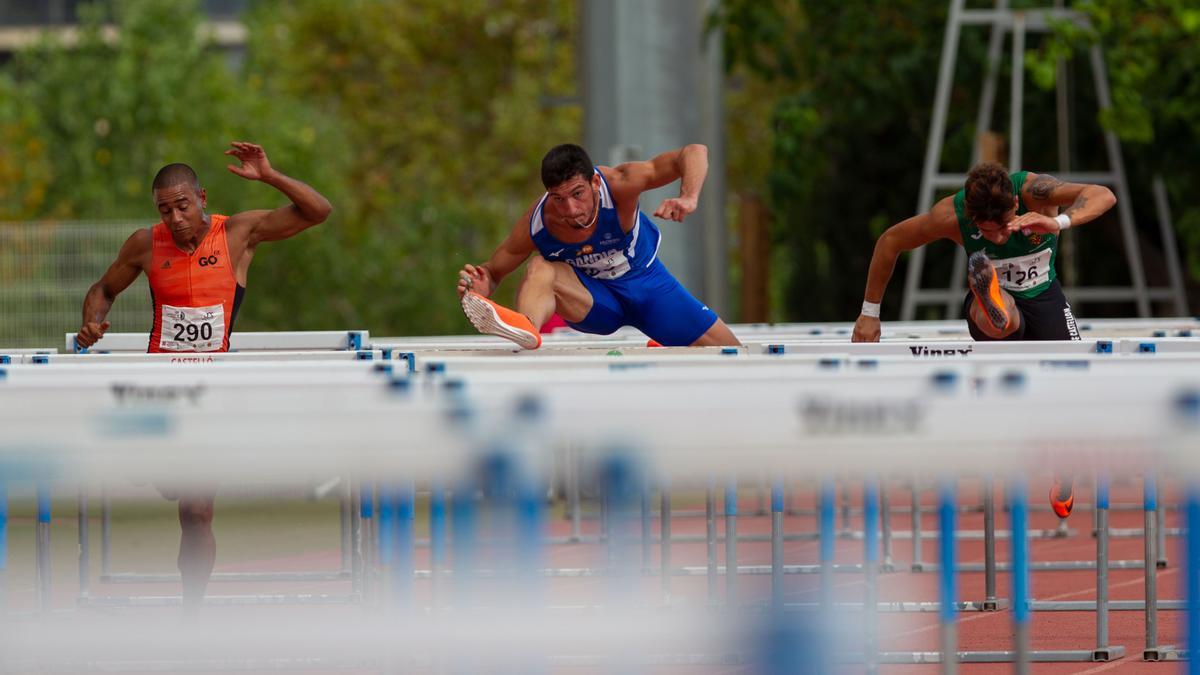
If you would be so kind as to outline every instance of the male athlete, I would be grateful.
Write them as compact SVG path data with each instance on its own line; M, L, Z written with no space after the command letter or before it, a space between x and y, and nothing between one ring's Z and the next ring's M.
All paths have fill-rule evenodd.
M1099 185L1066 183L1051 176L1024 171L1011 174L993 162L975 166L968 175L964 188L936 203L930 211L902 221L885 231L878 240L871 260L862 311L855 324L852 339L856 342L880 340L880 303L899 254L939 239L949 239L964 247L968 255L967 279L969 288L963 307L972 337L977 340L1080 340L1072 312L1056 276L1055 262L1060 232L1091 221L1108 211L1117 202L1111 190ZM1050 500L1056 513L1065 519L1073 507L1073 484L1069 478L1059 477L1052 488Z
M110 326L106 318L116 297L142 273L148 276L153 306L153 318L148 352L223 352L229 349L229 337L244 293L249 265L259 242L283 240L326 220L332 205L313 188L272 168L262 147L251 143L234 142L225 153L239 159L240 166L227 166L231 172L246 179L260 181L282 192L292 203L273 210L252 210L228 216L205 213L207 195L190 166L176 163L161 168L153 182L153 194L162 221L130 236L105 274L89 290L83 303L82 326L76 338L79 347L88 348L101 338ZM178 563L181 574L184 606L194 610L202 601L215 559L216 545L211 526L216 488L193 486L179 493L160 486L165 497L179 499L178 513L182 531Z
M457 285L464 311L479 332L504 337L529 350L541 345L538 328L556 312L573 328L586 333L609 334L626 325L634 326L663 346L707 346L740 344L726 324L711 310L691 295L656 257L661 238L657 226L639 209L640 194L680 179L680 196L664 200L653 215L680 222L695 209L707 170L707 147L695 144L661 154L648 161L628 162L615 167L595 166L584 149L571 143L553 147L543 158L540 175L547 192L520 217L505 240L484 265L464 265ZM514 311L488 299L502 279L528 259L528 263Z

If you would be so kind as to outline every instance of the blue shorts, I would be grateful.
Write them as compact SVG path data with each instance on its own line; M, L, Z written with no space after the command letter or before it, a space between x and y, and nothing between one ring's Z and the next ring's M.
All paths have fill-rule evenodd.
M626 325L637 328L654 340L665 346L687 346L692 344L717 322L718 316L680 284L660 261L656 260L648 268L636 274L609 280L598 280L584 275L576 269L576 275L591 295L593 304L587 316L579 323L567 322L572 328L586 333L607 335Z

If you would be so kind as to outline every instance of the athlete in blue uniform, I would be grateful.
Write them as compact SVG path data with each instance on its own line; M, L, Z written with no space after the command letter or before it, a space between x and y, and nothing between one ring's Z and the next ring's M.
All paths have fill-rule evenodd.
M707 169L707 147L696 144L658 155L650 161L630 162L612 168L594 165L584 149L567 143L552 148L542 160L541 177L547 191L517 222L506 239L485 264L463 266L458 285L464 312L480 332L506 338L529 350L541 345L538 328L556 312L573 328L591 334L609 334L625 325L633 326L664 346L707 346L740 344L726 324L679 283L657 257L661 232L641 210L638 201L641 194L680 179L680 197L665 200L653 215L678 222L695 210ZM501 280L529 258L525 278L519 290L515 312L488 299Z

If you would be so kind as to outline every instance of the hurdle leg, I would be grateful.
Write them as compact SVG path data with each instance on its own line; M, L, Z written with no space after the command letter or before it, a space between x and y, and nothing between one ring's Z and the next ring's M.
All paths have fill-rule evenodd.
M718 605L717 594L717 552L716 515L715 478L709 477L705 498L707 573L708 598L710 606Z
M7 606L7 557L8 535L8 498L6 482L0 477L0 616L5 613Z
M40 611L46 612L52 609L53 600L52 593L50 535L50 527L52 512L50 486L44 482L38 482L36 490L37 512L37 523L35 528L38 592L38 606Z
M821 610L827 617L833 610L833 583L835 552L834 512L835 508L835 486L831 480L826 479L821 481L819 488L818 506L819 520L820 568L820 600Z
M994 479L990 476L985 476L983 487L984 530L985 568L985 599L982 607L982 611L997 611L1005 605L997 599L996 577L995 524L995 508Z
M878 543L876 539L878 532L878 486L877 479L869 478L863 482L864 542L864 553L863 566L866 582L864 597L864 644L866 671L870 673L877 672L879 659L877 628L876 624L878 607Z
M447 532L446 509L446 493L444 485L439 481L435 480L430 487L429 510L430 545L431 604L436 608L439 604L443 582L444 568L446 560L446 542Z
M107 579L111 573L111 554L112 550L111 527L111 499L107 483L103 483L101 487L101 549L100 576L102 580Z
M1186 616L1186 647L1191 657L1188 661L1187 672L1191 675L1200 675L1200 631L1200 572L1197 568L1200 560L1200 486L1192 483L1187 486L1186 509L1187 532L1186 537L1186 554L1183 564L1185 570Z
M571 525L570 542L575 543L581 541L582 535L581 494L579 457L573 446L569 446L566 451L565 467L567 475L568 507Z
M851 508L850 481L847 479L842 481L841 508L841 524L840 536L847 538L851 537L853 533L853 529L851 521Z
M1167 531L1165 519L1166 509L1162 494L1162 481L1160 476L1154 475L1156 491L1155 499L1156 505L1157 543L1156 550L1157 554L1156 563L1156 567L1160 569L1165 569L1168 565L1168 561L1166 539Z
M1093 651L1093 661L1109 661L1124 656L1124 647L1109 645L1109 590L1108 586L1109 568L1109 483L1108 476L1101 473L1096 478L1097 545L1096 586L1097 599L1096 606L1096 647Z
M1157 619L1157 567L1151 562L1156 560L1157 528L1157 492L1152 474L1148 472L1143 475L1144 527L1144 561L1145 645L1142 659L1149 661L1160 661L1159 654Z
M640 513L641 535L641 559L643 574L649 574L651 570L652 544L651 507L651 488L647 483L641 486Z
M737 576L738 572L737 551L738 486L736 477L730 479L726 485L724 498L725 552L726 582L726 607L732 610L737 607Z
M365 599L363 580L364 567L363 562L363 524L361 510L361 483L357 479L349 481L349 499L351 507L351 576L352 594L360 600Z
M671 567L671 497L668 485L664 482L660 490L660 580L664 603L668 603L670 599L671 576L672 572Z
M951 479L942 479L939 490L940 560L939 577L940 585L940 607L939 611L942 673L946 675L956 675L958 662L956 625L957 603L955 576L956 552L955 526L956 506L955 486Z
M887 481L884 479L880 481L880 517L882 541L882 557L881 570L889 572L894 571L894 567L892 551L892 536L890 499Z
M78 492L78 541L79 545L78 562L79 587L78 598L80 602L85 602L89 595L90 567L90 554L88 513L89 509L87 485L81 485Z
M351 510L349 481L343 479L339 488L339 535L341 559L341 573L348 576L352 574L353 561L351 537Z
M784 598L783 583L783 566L784 562L783 545L783 521L785 501L783 479L774 479L771 488L771 551L772 573L771 590L772 606L777 610L782 610Z
M1027 537L1028 520L1025 487L1020 478L1009 481L1010 527L1011 531L1012 599L1015 655L1014 672L1018 675L1029 675L1031 658L1029 626L1030 613L1029 604L1029 545Z
M919 479L913 477L911 487L911 527L913 554L911 570L918 572L925 570L922 558L922 532Z

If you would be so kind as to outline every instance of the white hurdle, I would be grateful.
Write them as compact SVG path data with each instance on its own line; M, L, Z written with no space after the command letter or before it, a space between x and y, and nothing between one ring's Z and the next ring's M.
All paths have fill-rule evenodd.
M282 482L337 475L364 481L358 505L377 529L357 528L352 535L354 586L386 608L384 621L344 623L359 636L354 653L319 637L293 653L263 627L239 626L247 639L211 629L205 663L232 666L292 658L327 667L350 660L395 666L394 629L426 636L426 644L407 644L419 666L465 659L462 645L409 622L411 610L424 610L412 584L416 578L438 578L430 608L467 623L498 594L514 611L489 615L495 628L531 611L560 627L555 645L540 645L514 663L589 663L579 612L610 611L592 606L558 607L546 602L546 576L605 576L612 584L604 602L615 612L638 604L628 596L635 577L658 574L668 608L673 575L706 575L711 603L725 605L721 627L741 636L752 615L793 637L813 610L861 612L853 644L822 642L820 633L803 629L816 654L877 669L881 663L940 662L949 673L957 662L1111 660L1125 653L1108 639L1107 522L1097 529L1097 635L1084 649L1031 650L1029 573L1041 568L1029 560L1025 473L1043 470L1049 457L1101 470L1100 513L1107 507L1103 475L1121 471L1175 476L1192 486L1200 476L1194 443L1200 427L1200 343L1177 337L1100 337L1075 343L1001 344L920 339L923 349L957 350L943 359L912 353L913 342L852 345L843 341L795 340L763 330L762 340L740 349L647 349L628 339L592 347L566 341L535 354L517 354L468 338L424 349L421 341L374 343L339 352L238 351L186 369L156 354L20 355L22 363L0 367L0 476L42 484L188 478L206 481L260 473ZM877 586L886 561L887 508L879 479L893 475L926 477L938 484L938 561L921 567L939 574L939 600L919 609L939 611L941 650L886 652L879 647ZM1014 649L960 651L955 629L959 611L1003 606L990 583L986 599L965 603L958 598L955 574L976 571L955 561L955 480L962 475L999 477L1009 484ZM574 502L588 476L602 486L602 531L608 562L591 567L557 568L544 564L544 484L554 455L567 445L575 452L568 489ZM864 481L863 564L841 569L865 574L862 603L833 603L835 511L832 476ZM82 638L77 651L37 652L61 626L47 615L20 631L0 631L0 667L64 667L81 659L112 664L131 639L103 631L110 644ZM662 627L683 631L638 653L645 663L740 663L768 657L767 641L733 645L659 607ZM770 476L771 565L738 564L738 479ZM815 565L786 564L782 546L788 489L802 481L818 481L819 559ZM706 490L707 565L690 567L671 562L671 493L694 486ZM1183 656L1150 632L1158 609L1187 609L1187 628L1200 636L1197 590L1189 588L1189 603L1146 603L1148 659ZM417 487L429 486L432 565L421 571L414 562ZM1144 535L1148 599L1157 558L1157 488L1148 480ZM820 574L818 603L784 603L784 580L788 574ZM513 542L502 556L480 554L496 534L479 531L484 506ZM198 662L195 645L165 638L155 663ZM660 569L648 565L652 490L660 491ZM749 573L771 576L770 599L762 606L750 601L738 578ZM995 560L992 504L984 503L991 575L1006 567ZM716 553L719 489L724 492L724 565ZM296 616L293 630L308 636L325 623ZM226 427L222 440L201 433L217 415ZM244 438L255 452L228 445L227 437ZM1193 497L1187 515L1200 522L1200 502ZM1191 578L1199 557L1181 560ZM996 426L995 419L1021 419L1021 425ZM916 526L922 521L919 501L911 511ZM621 665L615 653L595 663Z

